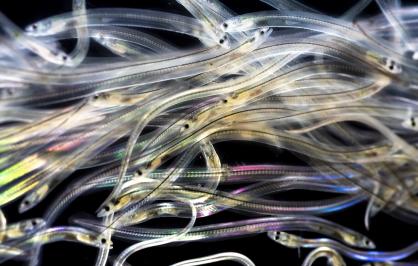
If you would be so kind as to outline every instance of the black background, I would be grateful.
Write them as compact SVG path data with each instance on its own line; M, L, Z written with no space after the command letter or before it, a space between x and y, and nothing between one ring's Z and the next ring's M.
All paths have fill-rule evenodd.
M131 265L152 266L168 265L184 260L214 254L220 252L232 251L241 253L253 260L256 265L300 265L307 254L306 250L301 251L285 248L270 240L264 233L256 236L212 242L195 242L164 247L156 247L141 251L130 257L128 261ZM364 228L363 221L366 204L360 204L349 209L324 217L365 234L374 240L380 250L396 250L402 248L418 239L418 227L406 224L384 213L380 213L372 220L370 232ZM291 153L258 144L237 142L215 144L220 155L222 162L234 165L253 163L280 163L301 164ZM2 0L0 4L0 11L21 27L45 17L71 10L71 0L38 0L34 1ZM73 243L61 243L47 244L43 250L42 265L94 265L97 249ZM188 12L174 1L136 0L88 0L87 8L110 7L148 8L185 14ZM70 224L69 218L80 213L93 213L104 199L108 192L102 192L80 197L60 217L55 224L60 225ZM82 173L78 172L73 175L46 199L42 204L22 215L17 214L17 204L12 204L3 208L10 223L25 218L41 216L49 202L53 199ZM322 0L304 2L329 14L338 15L351 6L356 1ZM255 0L224 0L223 2L239 14L243 13L271 9L266 5ZM225 212L200 220L199 224L230 221L248 218L240 214L229 212ZM181 46L192 46L196 43L192 39L174 34L157 32L157 35L167 38L174 44ZM114 248L111 254L116 257L130 243L114 240ZM305 193L282 194L281 197L310 199L318 196ZM378 12L376 5L372 4L367 9L365 14L374 14ZM233 262L222 262L214 265L238 265ZM5 265L19 265L23 263L14 261L5 263ZM175 222L166 218L160 225ZM347 260L347 265L360 265L359 263Z

